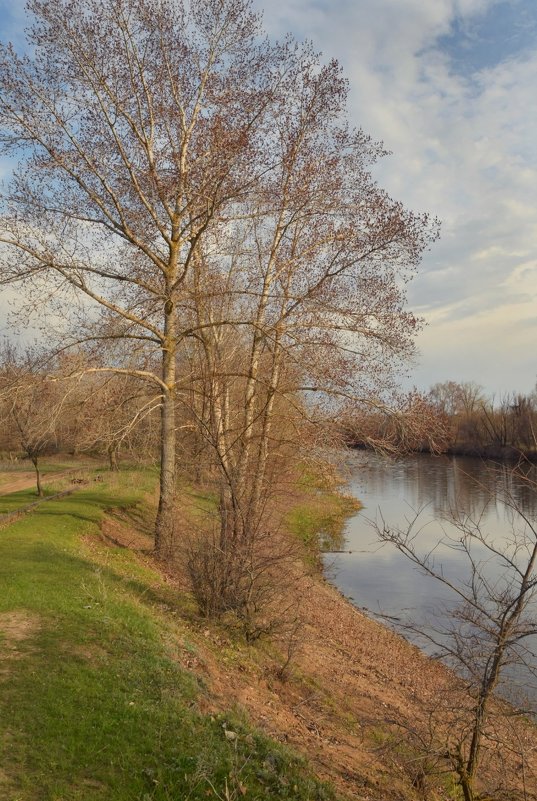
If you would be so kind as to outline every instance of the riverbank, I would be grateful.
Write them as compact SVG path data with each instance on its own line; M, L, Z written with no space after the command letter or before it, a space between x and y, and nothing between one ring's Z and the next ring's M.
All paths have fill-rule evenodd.
M440 451L434 451L425 444L409 453L420 454L455 456L478 458L485 460L517 464L525 462L532 463L537 463L537 449L521 449L510 446L494 445L487 445L483 446L469 443L459 443L447 446ZM347 446L354 450L375 453L374 449L365 444L350 442Z
M427 729L431 711L458 700L451 675L409 643L355 609L309 565L295 564L294 598L300 609L300 630L249 646L232 630L199 618L182 576L164 573L151 557L152 477L140 470L111 476L70 498L48 504L2 532L0 571L9 589L0 600L0 621L4 650L0 664L2 768L0 786L5 798L22 800L67 798L71 801L128 801L135 799L282 799L327 801L335 796L325 781L343 798L364 801L401 801L453 799L453 785L418 751L418 739ZM485 773L489 785L498 785L502 776L520 785L520 756L506 753L500 771L487 763ZM519 733L528 785L537 768L533 761L537 740L533 728L523 725ZM201 495L186 490L181 500L185 518ZM308 491L296 504L307 506Z

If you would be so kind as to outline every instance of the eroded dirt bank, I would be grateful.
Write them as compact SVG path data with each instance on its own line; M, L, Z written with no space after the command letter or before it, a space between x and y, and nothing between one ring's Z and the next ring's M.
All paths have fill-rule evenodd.
M289 641L283 633L279 641L247 648L223 628L192 617L188 637L194 648L177 645L177 658L188 668L199 673L209 692L204 702L208 711L219 714L244 709L250 720L273 737L285 742L308 757L319 776L332 782L345 797L365 801L408 801L421 798L430 801L458 798L452 778L441 771L442 761L438 759L450 733L463 728L461 710L467 702L451 674L441 665L423 655L417 648L355 608L319 575L298 575L294 586L302 623L293 642L291 662L282 679L279 671L288 654ZM483 773L487 790L505 787L517 788L519 795L499 794L502 801L513 798L537 799L537 732L533 727L518 720L516 733L509 731L510 722L496 726L483 752ZM118 520L108 520L103 528L106 541L147 552L140 558L152 561L143 544L149 541ZM168 582L184 593L185 581L168 575ZM511 742L511 749L499 745L499 741Z

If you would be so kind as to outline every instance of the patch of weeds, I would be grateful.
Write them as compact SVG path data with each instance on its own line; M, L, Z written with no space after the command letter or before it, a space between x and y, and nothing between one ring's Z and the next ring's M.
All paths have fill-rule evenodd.
M192 779L197 790L205 788L205 796L226 801L234 801L245 796L260 801L264 799L280 799L287 801L335 801L336 797L332 789L309 774L304 760L291 754L288 750L258 732L252 732L240 717L230 713L229 717L217 716L213 724L223 737L228 755L224 763L214 748L205 746L199 753Z
M394 742L393 734L384 727L376 726L372 726L365 729L366 741L370 746L376 749L385 748Z

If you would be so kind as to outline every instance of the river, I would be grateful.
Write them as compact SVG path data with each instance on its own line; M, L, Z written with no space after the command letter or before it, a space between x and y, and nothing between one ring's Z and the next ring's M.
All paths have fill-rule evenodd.
M421 624L426 620L430 626L442 626L449 622L449 610L455 606L453 594L438 581L425 575L390 544L380 545L372 521L384 521L388 526L406 528L419 511L416 542L422 555L434 549L435 566L453 581L463 581L470 577L469 560L459 549L436 544L447 537L460 538L460 533L448 520L455 507L480 524L481 529L497 547L510 547L514 531L519 538L529 534L520 518L501 502L501 496L507 491L528 520L537 521L537 491L527 480L537 480L537 468L529 467L520 475L509 465L497 465L466 457L437 457L419 454L392 461L367 452L352 452L347 461L348 489L365 507L347 523L344 552L325 556L326 573L336 586L359 607L367 609L373 615L389 615L399 619L411 618ZM486 560L485 573L487 579L499 586L506 572L504 563L477 546L472 553L477 561ZM517 671L517 682L537 700L537 691L530 690L531 681L527 675ZM517 556L523 563L525 551L521 547ZM435 648L420 642L432 654Z

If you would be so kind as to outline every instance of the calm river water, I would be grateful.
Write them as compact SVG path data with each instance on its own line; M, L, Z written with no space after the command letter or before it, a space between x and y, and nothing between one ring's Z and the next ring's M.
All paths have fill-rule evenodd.
M445 608L453 605L453 597L438 581L425 576L391 545L379 546L371 521L383 519L388 525L406 528L407 523L420 511L418 541L422 553L430 551L445 534L461 537L446 519L455 506L476 521L479 517L482 530L498 544L507 543L514 526L520 531L520 523L498 498L507 489L526 516L537 521L537 492L514 473L510 465L497 465L466 457L437 457L421 454L392 461L365 452L353 452L349 457L347 464L349 488L365 507L348 522L344 547L350 553L326 554L327 572L333 583L359 607L368 609L373 614L383 613L399 617L409 616L418 621L427 616L435 622L446 618ZM435 563L442 566L445 574L454 579L464 579L469 573L467 558L452 548L443 546L435 550ZM488 559L486 571L491 580L497 580L503 570L498 561ZM533 467L524 471L533 479L537 478L537 470ZM489 556L477 549L474 554L478 558Z

